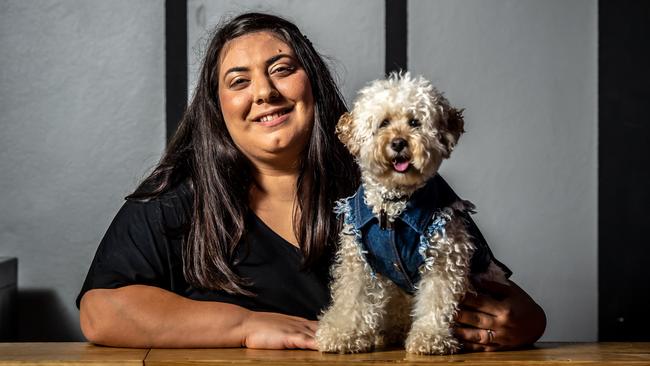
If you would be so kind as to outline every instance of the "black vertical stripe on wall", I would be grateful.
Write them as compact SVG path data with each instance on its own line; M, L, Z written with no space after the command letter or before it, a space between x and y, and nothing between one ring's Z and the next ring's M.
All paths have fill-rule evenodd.
M187 0L165 0L165 59L166 121L166 130L167 142L172 137L176 130L187 104L187 31Z
M650 98L650 54L647 41L650 37L650 1L612 1L600 0L598 20L599 35L598 106L599 143L598 152L599 176L598 180L599 304L599 341L650 341L650 317L646 314L650 306L650 282L648 274L648 264L650 260L650 235L648 231L650 220L650 123L646 107Z
M388 74L393 71L407 70L407 0L385 0L385 36L386 40L385 73Z

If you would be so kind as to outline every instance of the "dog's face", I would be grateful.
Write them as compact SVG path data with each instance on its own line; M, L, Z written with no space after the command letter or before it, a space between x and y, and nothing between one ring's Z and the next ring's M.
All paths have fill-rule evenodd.
M411 188L418 187L436 173L443 159L448 158L463 131L462 112L451 107L446 99L422 77L412 78L406 74L391 74L388 79L375 81L360 91L352 111L343 115L337 124L337 135L355 157L364 173L370 174L387 188Z

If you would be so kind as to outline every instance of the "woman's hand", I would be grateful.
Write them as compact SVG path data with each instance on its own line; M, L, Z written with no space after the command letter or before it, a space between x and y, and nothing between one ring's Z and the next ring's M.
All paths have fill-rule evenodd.
M493 351L504 350L532 344L540 338L544 331L546 324L546 318L543 310L529 295L513 282L509 281L509 286L497 282L487 281L482 281L474 285L479 294L467 294L462 302L456 321L455 334L462 344L465 351Z
M317 349L314 335L318 325L318 321L312 321L302 318L277 313L259 312L251 312L249 316L245 319L242 325L244 336L242 342L242 346L249 348L268 349Z

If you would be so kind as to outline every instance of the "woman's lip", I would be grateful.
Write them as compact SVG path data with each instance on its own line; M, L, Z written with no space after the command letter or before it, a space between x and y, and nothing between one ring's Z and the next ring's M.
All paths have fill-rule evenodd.
M290 111L287 111L287 112L276 118L270 121L258 122L257 123L265 127L273 127L278 125L284 122L288 119Z

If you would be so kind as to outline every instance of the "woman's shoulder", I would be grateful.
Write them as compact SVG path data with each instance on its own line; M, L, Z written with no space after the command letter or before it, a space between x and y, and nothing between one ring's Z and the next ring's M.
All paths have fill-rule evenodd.
M172 229L180 229L186 226L191 217L193 202L193 195L189 182L181 182L170 189L154 197L143 199L139 199L127 198L116 219L128 220L131 224L143 221L159 226L167 230Z

